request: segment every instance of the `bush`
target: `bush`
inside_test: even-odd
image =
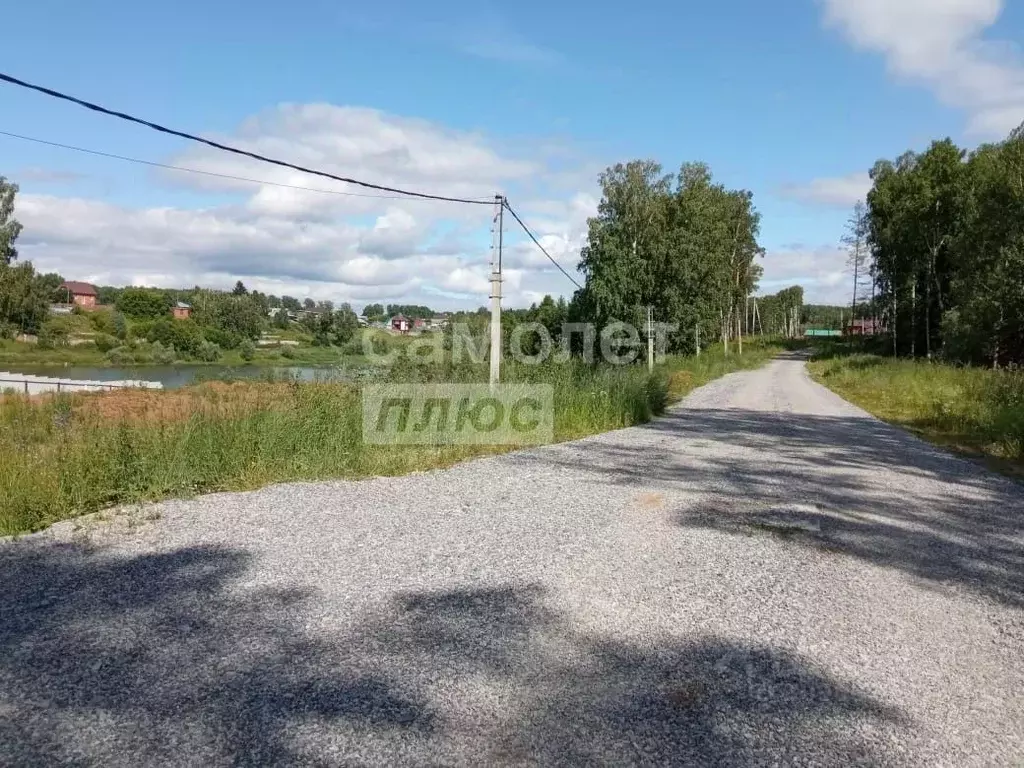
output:
[[[151,364],[155,361],[151,353],[150,348],[141,348],[133,351],[131,356],[132,360],[135,364]]]
[[[164,365],[168,365],[174,362],[176,358],[176,352],[174,348],[165,346],[158,341],[152,344],[150,350],[154,360],[157,364]]]
[[[121,312],[132,317],[157,319],[169,313],[172,305],[171,297],[162,290],[130,287],[123,290],[117,299],[116,307]]]
[[[109,311],[94,311],[88,314],[89,321],[94,331],[104,334],[111,335],[116,335],[116,328],[113,313]]]
[[[340,351],[342,355],[349,356],[360,355],[364,352],[362,339],[359,335],[343,343],[340,347]]]
[[[18,334],[18,327],[12,323],[0,321],[0,339],[14,339]]]
[[[128,324],[124,315],[119,312],[113,312],[112,316],[113,334],[119,339],[124,340],[128,334]]]
[[[68,334],[66,328],[61,324],[55,324],[48,322],[42,326],[38,335],[38,348],[44,350],[49,350],[60,347],[64,347],[68,345]]]
[[[127,332],[126,337],[130,338],[147,339],[156,322],[151,320],[139,320],[131,322],[130,326],[126,323]],[[118,313],[120,317],[124,318],[124,316]]]
[[[199,346],[195,354],[200,361],[207,362],[214,362],[220,359],[222,352],[220,347],[216,344],[203,340]]]
[[[127,347],[121,346],[113,349],[106,353],[106,358],[112,365],[119,366],[134,363],[134,358],[130,351]]]
[[[290,360],[296,358],[296,353],[293,347],[288,346],[281,349],[281,353],[282,357]]]
[[[200,355],[200,351],[203,345],[211,344],[217,348],[219,355],[219,347],[203,338],[200,327],[192,320],[165,320],[156,321],[146,337],[151,342],[158,341],[165,346],[173,347],[182,357],[197,357],[204,359]]]
[[[94,341],[95,345],[100,352],[106,353],[119,346],[119,341],[114,337],[105,333],[100,333],[95,336]]]
[[[246,361],[252,361],[256,355],[256,348],[253,342],[246,338],[239,346],[241,358]]]
[[[242,337],[237,333],[212,326],[207,326],[202,328],[202,334],[206,340],[217,345],[223,349],[236,349],[242,342]]]

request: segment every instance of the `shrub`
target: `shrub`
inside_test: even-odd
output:
[[[105,333],[100,333],[95,336],[94,341],[95,345],[100,352],[106,353],[119,346],[118,340],[114,337]]]
[[[156,322],[152,320],[136,320],[131,323],[127,328],[127,336],[131,338],[147,339]],[[123,318],[125,316],[119,315]]]
[[[113,365],[118,366],[134,363],[134,358],[131,352],[127,347],[121,346],[110,350],[106,355],[107,360]]]
[[[60,347],[64,347],[68,345],[68,334],[66,329],[62,324],[58,324],[47,322],[42,327],[38,335],[38,345],[39,349],[48,350]]]
[[[128,325],[125,316],[119,312],[113,312],[111,319],[113,327],[113,334],[119,339],[124,340],[128,334]]]
[[[245,339],[239,346],[241,358],[246,361],[252,361],[256,355],[256,349],[254,344],[250,339]]]
[[[296,358],[296,353],[293,347],[289,346],[282,348],[281,353],[282,357],[290,360]]]
[[[0,339],[14,339],[18,334],[18,327],[12,323],[0,321]]]
[[[172,303],[169,295],[164,291],[153,289],[131,287],[123,290],[117,299],[116,307],[121,312],[132,317],[156,319],[169,313]]]
[[[210,342],[216,344],[223,349],[234,349],[238,347],[242,341],[242,337],[238,334],[231,331],[212,326],[207,326],[202,328],[202,333],[205,339]]]
[[[174,362],[176,358],[176,353],[173,346],[165,346],[158,341],[151,344],[151,353],[155,363],[162,365],[168,365]]]
[[[343,343],[340,347],[340,351],[342,355],[350,356],[351,355],[360,355],[364,352],[362,339],[359,335]]]
[[[183,357],[199,356],[203,345],[212,343],[204,340],[200,328],[193,320],[173,320],[166,319],[155,322],[146,338],[151,342],[159,341],[165,346],[172,346]]]
[[[154,362],[154,358],[151,352],[151,347],[142,347],[132,352],[132,361],[136,364],[150,364]]]
[[[99,333],[110,335],[116,335],[116,328],[114,320],[113,313],[109,311],[94,311],[89,313],[88,318],[93,330]]]
[[[195,354],[198,359],[204,362],[214,362],[221,358],[222,352],[219,346],[211,342],[203,340],[200,344]]]

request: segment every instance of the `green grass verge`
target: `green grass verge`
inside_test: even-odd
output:
[[[470,457],[508,449],[460,445],[400,447],[364,445],[362,438],[360,391],[347,383],[231,383],[213,383],[172,391],[129,391],[105,395],[70,395],[29,399],[10,395],[0,398],[0,535],[39,529],[59,520],[112,505],[205,491],[253,489],[273,482],[399,474],[447,466]],[[506,365],[503,380],[552,384],[555,398],[555,440],[562,441],[646,422],[694,388],[730,371],[761,366],[778,351],[775,347],[748,344],[743,357],[713,351],[696,358],[669,358],[651,374],[642,366],[590,366],[577,362],[536,366]],[[485,381],[486,369],[472,366],[456,370],[412,366],[393,373],[393,381]]]
[[[91,343],[47,350],[39,349],[37,345],[9,340],[0,340],[0,371],[6,366],[14,367],[23,366],[59,366],[72,365],[92,367],[104,367],[110,365],[101,352]]]
[[[881,419],[909,430],[925,439],[970,455],[986,458],[993,468],[1018,476],[1024,473],[1024,371],[997,371],[953,366],[934,362],[891,359],[870,354],[844,353],[841,348],[831,347],[810,363],[809,370],[815,380]]]

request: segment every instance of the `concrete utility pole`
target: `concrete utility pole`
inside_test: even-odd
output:
[[[495,195],[495,212],[492,224],[491,273],[491,319],[490,364],[489,383],[493,389],[500,381],[500,372],[502,351],[501,308],[502,258],[504,197],[500,195]]]
[[[654,345],[653,322],[653,306],[648,306],[647,320],[648,364],[649,371],[653,371],[654,367]]]
[[[695,336],[696,356],[700,357],[701,352],[700,341],[700,327],[699,323],[695,325]]]

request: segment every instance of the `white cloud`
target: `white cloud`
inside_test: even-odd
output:
[[[234,146],[340,176],[368,180],[379,185],[404,188],[455,197],[488,198],[507,184],[539,174],[542,166],[536,161],[504,156],[477,133],[452,130],[424,120],[390,115],[373,109],[325,104],[283,104],[245,120],[236,134],[225,137]],[[371,196],[388,194],[269,165],[202,146],[183,152],[173,163],[206,171],[259,178],[275,182]],[[256,212],[290,215],[298,208],[309,207],[330,212],[371,210],[382,202],[377,198],[310,194],[302,191],[267,187],[249,203]],[[200,181],[206,188],[251,189],[247,184],[206,177]],[[451,214],[460,209],[448,203],[424,203]],[[194,184],[194,176],[183,180]]]
[[[780,194],[785,197],[803,202],[841,207],[851,207],[859,201],[864,201],[873,184],[868,173],[862,172],[841,177],[823,178],[816,179],[804,184],[786,184],[780,190]]]
[[[84,178],[82,174],[65,170],[51,169],[32,166],[17,169],[11,174],[11,178],[20,182],[51,183],[67,183],[79,181]]]
[[[816,248],[802,247],[792,249],[769,250],[761,263],[764,268],[764,275],[760,282],[760,293],[771,294],[794,285],[801,285],[804,289],[806,302],[816,304],[845,305],[851,300],[853,277],[846,264],[848,256],[846,251],[837,247],[824,246]]]
[[[492,205],[466,206],[432,201],[387,199],[355,187],[204,148],[192,149],[173,158],[172,163],[206,171],[369,196],[324,194],[232,180],[175,173],[161,174],[146,195],[153,198],[168,180],[203,192],[207,207],[129,207],[84,198],[22,194],[17,199],[17,216],[25,226],[22,254],[43,270],[102,284],[147,284],[182,288],[196,284],[228,288],[238,279],[261,291],[344,301],[386,301],[474,307],[487,302]],[[343,175],[388,185],[461,197],[487,196],[487,190],[554,190],[558,182],[545,182],[543,151],[526,158],[504,152],[485,137],[367,109],[314,104],[281,106],[246,120],[228,142],[250,150]],[[585,229],[586,196],[560,201],[541,200],[546,214],[531,224],[554,252],[567,257]],[[508,306],[518,306],[535,293],[571,294],[571,285],[547,264],[519,263],[513,258],[504,278]],[[509,255],[518,244],[509,220]]]
[[[819,0],[824,4],[826,22],[841,29],[856,46],[883,54],[891,71],[897,75],[929,86],[945,104],[968,111],[969,129],[976,134],[1002,136],[1024,121],[1024,65],[1015,44],[986,40],[983,33],[998,20],[1003,8],[1003,0]]]
[[[582,284],[582,277],[575,269],[579,261],[579,252],[585,244],[588,231],[587,220],[597,214],[598,200],[593,194],[581,192],[566,200],[541,200],[528,202],[521,213],[549,255]],[[557,269],[539,249],[530,240],[521,240],[510,248],[503,262],[519,268],[547,270],[557,274]],[[564,294],[570,297],[575,287],[570,284],[564,287]],[[514,229],[519,227],[513,220],[508,220],[507,225]]]

